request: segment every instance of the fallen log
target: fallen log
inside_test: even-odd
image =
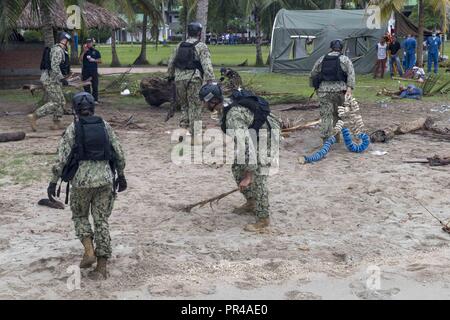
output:
[[[395,135],[399,135],[413,132],[424,129],[427,130],[427,128],[432,128],[433,124],[433,120],[429,117],[425,118],[421,118],[410,122],[404,122],[400,124],[393,124],[383,129],[374,131],[370,136],[371,142],[375,143],[380,142],[382,143],[387,142],[395,137]]]
[[[92,79],[90,78],[84,81],[80,81],[82,80],[78,77],[76,77],[74,78],[68,79],[68,86],[78,88],[91,85],[91,81]],[[31,94],[34,95],[35,90],[43,90],[44,88],[42,84],[41,83],[39,84],[26,84],[21,88],[24,90],[30,90]]]
[[[4,142],[19,141],[24,140],[26,136],[26,133],[24,132],[12,132],[10,133],[0,133],[0,142]]]
[[[405,160],[402,162],[407,163],[411,163],[428,164],[433,167],[438,166],[443,166],[450,165],[450,157],[441,157],[437,155],[433,156],[435,157],[432,157],[424,159],[419,159]]]

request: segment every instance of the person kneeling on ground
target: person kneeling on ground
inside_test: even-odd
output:
[[[229,99],[224,99],[221,88],[215,84],[207,84],[201,88],[199,95],[206,108],[211,112],[217,112],[222,114],[221,127],[223,132],[233,137],[236,144],[232,169],[233,176],[241,191],[247,200],[246,204],[234,211],[238,214],[256,214],[256,223],[248,224],[243,230],[251,232],[262,232],[270,225],[269,212],[269,203],[267,182],[270,166],[274,156],[274,149],[278,147],[280,132],[280,122],[271,114],[268,102],[246,90],[235,90]],[[267,133],[266,147],[262,142],[263,133]],[[266,151],[270,149],[270,156]]]
[[[92,95],[84,91],[75,95],[72,102],[77,119],[67,128],[59,144],[57,160],[52,169],[52,177],[47,192],[50,200],[55,201],[57,181],[61,178],[64,182],[68,181],[73,188],[70,200],[70,205],[76,234],[85,248],[84,255],[79,268],[89,268],[97,261],[96,269],[89,274],[90,278],[98,280],[107,278],[107,261],[111,256],[111,243],[108,220],[111,215],[118,185],[118,193],[127,190],[127,183],[124,175],[125,161],[124,153],[116,135],[110,125],[100,117],[94,116],[95,108],[95,101]],[[95,228],[93,233],[89,219],[89,214],[92,215]],[[66,199],[67,204],[69,189],[67,188]],[[95,240],[95,251],[93,241]],[[116,172],[118,176],[116,181]]]

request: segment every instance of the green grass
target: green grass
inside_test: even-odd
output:
[[[211,52],[213,64],[217,66],[223,65],[230,66],[235,66],[244,62],[247,58],[249,65],[255,65],[256,61],[256,50],[254,45],[240,45],[236,46],[222,45],[210,45],[209,48]],[[166,63],[171,55],[176,45],[172,45],[165,47],[161,45],[156,49],[154,45],[147,45],[147,59],[151,65],[157,65],[162,61]],[[140,53],[140,45],[122,44],[124,45],[117,45],[117,51],[121,64],[125,66],[132,64]],[[103,66],[109,66],[112,58],[111,51],[111,47],[107,45],[99,45],[95,48],[99,50],[102,56]],[[269,46],[263,46],[263,55],[264,61],[266,61],[269,53]]]
[[[18,184],[26,186],[31,184],[36,181],[39,181],[48,176],[49,171],[48,167],[54,156],[37,156],[24,153],[14,153],[0,152],[0,186],[13,183],[14,184]]]

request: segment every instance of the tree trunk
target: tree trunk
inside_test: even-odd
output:
[[[48,47],[52,47],[55,43],[54,34],[53,29],[51,24],[51,20],[49,8],[46,8],[44,5],[41,10],[41,20],[43,23],[42,27],[42,31],[44,38],[45,46]]]
[[[117,53],[116,48],[116,33],[114,29],[111,34],[111,40],[112,58],[111,67],[117,67],[121,66]]]
[[[142,29],[142,33],[141,50],[140,54],[134,62],[133,64],[136,65],[148,65],[149,63],[146,57],[147,34],[148,15],[144,12],[143,18]]]
[[[335,0],[335,9],[342,9],[343,1],[344,0]]]
[[[167,31],[166,24],[167,24],[165,10],[166,12],[165,4],[165,0],[163,0],[161,1],[162,13],[162,17],[163,29],[163,33],[164,45],[166,45],[166,41],[168,40],[166,36]]]
[[[187,0],[183,0],[183,4],[184,16],[185,21],[184,22],[184,35],[183,40],[185,41],[188,37],[188,31],[189,17],[189,13]]]
[[[208,12],[209,0],[198,0],[197,3],[197,7],[196,18],[197,22],[200,22],[203,26],[203,31],[201,37],[201,41],[205,43],[206,38],[207,26],[208,16]]]
[[[255,7],[254,11],[256,39],[256,66],[259,67],[264,66],[264,63],[262,55],[262,47],[261,24],[260,9],[257,7]]]
[[[424,35],[424,31],[425,13],[424,0],[420,0],[418,1],[419,11],[419,19],[418,30],[417,51],[417,64],[421,66],[423,66],[423,49]]]
[[[75,30],[72,30],[71,34],[72,38],[72,40],[70,43],[71,48],[70,63],[72,65],[79,65],[78,48],[76,47],[74,39],[75,39]]]

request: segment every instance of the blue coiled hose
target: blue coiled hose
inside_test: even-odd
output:
[[[330,149],[332,145],[336,143],[336,138],[333,136],[326,141],[321,149],[317,152],[311,156],[306,156],[304,157],[305,161],[305,163],[310,163],[317,162],[321,160],[326,156]]]
[[[370,139],[368,135],[364,133],[359,134],[358,137],[361,141],[361,143],[359,144],[354,143],[349,129],[347,128],[342,128],[342,133],[346,147],[350,152],[359,153],[366,151],[370,144]]]

